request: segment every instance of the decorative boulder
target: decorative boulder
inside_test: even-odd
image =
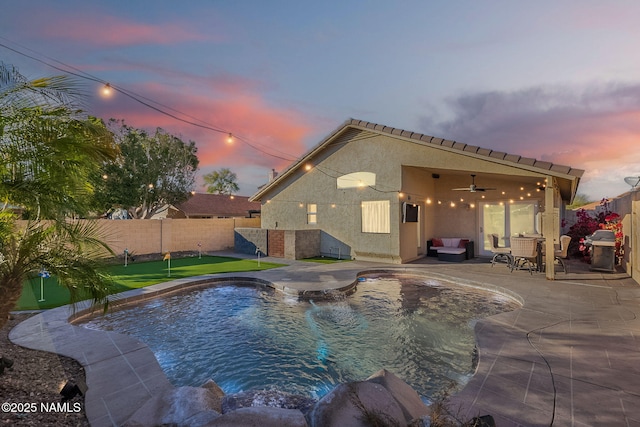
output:
[[[299,410],[270,407],[244,407],[224,414],[207,424],[208,427],[236,427],[240,426],[247,427],[308,427],[305,417]]]
[[[381,385],[388,391],[389,391],[404,413],[406,424],[415,419],[420,419],[430,414],[429,408],[424,403],[414,389],[394,374],[389,371],[382,369],[369,377],[366,381],[376,383]]]
[[[216,410],[217,412],[222,413],[222,401],[225,395],[224,391],[211,379],[208,379],[201,387],[208,390],[211,394],[213,399],[213,404],[212,409]]]
[[[407,425],[403,410],[388,390],[381,385],[374,382],[353,382],[339,385],[321,399],[311,410],[307,415],[307,419],[311,427],[329,427],[333,426],[340,427],[344,426],[363,427],[374,425]]]

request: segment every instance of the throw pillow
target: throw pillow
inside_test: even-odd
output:
[[[432,241],[432,246],[437,247],[442,247],[444,246],[442,240],[443,239],[437,238],[433,238]]]
[[[466,248],[466,244],[470,242],[470,240],[468,239],[461,239],[458,245],[458,248]]]

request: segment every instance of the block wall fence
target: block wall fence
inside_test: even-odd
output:
[[[109,245],[116,255],[122,255],[125,249],[134,254],[141,255],[175,252],[190,251],[197,252],[200,246],[201,252],[208,252],[234,249],[234,231],[235,227],[260,228],[260,218],[216,218],[214,219],[173,219],[151,220],[78,220],[97,223],[101,233],[103,241]],[[19,221],[24,225],[27,221]]]

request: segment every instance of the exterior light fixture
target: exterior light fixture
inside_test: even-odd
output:
[[[102,91],[102,95],[106,97],[110,97],[112,94],[112,90],[113,90],[109,83],[106,83],[103,87],[101,93]]]
[[[639,185],[640,185],[640,176],[632,176],[630,177],[625,177],[624,180],[626,183],[632,187],[632,191],[636,191],[637,190]]]
[[[305,170],[308,171],[310,171],[312,169],[312,165],[308,163],[305,166]]]

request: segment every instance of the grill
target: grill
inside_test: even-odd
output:
[[[591,265],[590,269],[594,270],[611,272],[615,271],[615,235],[613,231],[609,230],[598,230],[585,238],[585,243],[589,248],[591,260]]]

